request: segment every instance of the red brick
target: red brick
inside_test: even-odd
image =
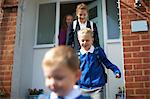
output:
[[[124,58],[131,58],[132,54],[131,56],[131,53],[124,53]]]
[[[130,29],[131,28],[130,25],[124,25],[123,24],[122,29]]]
[[[150,95],[149,95],[145,97],[147,98],[145,99],[150,99]]]
[[[135,90],[136,94],[145,94],[149,95],[150,93],[150,89],[137,89]]]
[[[130,59],[125,59],[124,62],[126,64],[131,64],[134,63],[132,64],[138,63],[142,63],[142,60],[139,58],[132,58]],[[146,59],[145,61],[147,61]]]
[[[11,84],[11,82],[9,81],[4,81],[3,84],[5,86],[10,86]]]
[[[146,63],[150,63],[150,58],[143,58],[143,62]]]
[[[144,39],[150,39],[150,34],[145,34],[147,35],[141,35],[141,38]]]
[[[133,53],[133,57],[150,57],[150,52],[139,52],[137,53]]]
[[[143,51],[150,51],[150,46],[143,46],[142,49],[143,47]]]
[[[149,81],[150,81],[150,67],[149,67],[149,70],[144,70],[144,73],[145,75],[149,75]],[[150,65],[149,65],[150,66]]]
[[[123,42],[123,46],[131,46],[131,42]]]
[[[134,93],[134,89],[127,89],[126,92],[127,95],[133,95]]]
[[[132,65],[124,65],[125,70],[132,70],[132,68],[133,70]]]
[[[125,79],[126,82],[133,82],[133,80],[134,82],[133,77],[126,76]]]
[[[134,67],[134,69],[150,69],[150,64],[135,64]]]
[[[125,20],[127,18],[125,17],[128,12],[128,10],[127,9],[123,9],[120,11],[124,13],[121,13],[122,20]]]
[[[140,45],[144,46],[142,45],[149,45],[150,44],[150,40],[146,40],[142,41],[133,41],[132,44],[136,46]]]
[[[135,20],[133,19],[137,18],[137,15],[128,15],[128,18],[131,20]]]
[[[144,96],[127,96],[127,98],[125,99],[145,99]]]
[[[128,40],[131,41],[135,40],[139,40],[139,36],[137,35],[133,35],[135,36],[125,36],[124,35],[123,40],[128,41]]]
[[[121,21],[123,25],[122,32],[124,55],[124,62],[125,74],[126,86],[127,99],[150,99],[150,94],[148,91],[148,89],[150,85],[149,79],[150,61],[149,55],[150,49],[150,35],[149,33],[150,31],[146,32],[140,32],[132,33],[129,27],[124,27],[130,25],[131,20],[139,20],[143,19],[148,20],[148,23],[150,23],[150,21],[148,18],[150,11],[147,6],[146,10],[148,12],[142,12],[142,10],[140,10],[134,7],[135,0],[121,0],[121,18],[123,18]],[[140,47],[140,50],[138,51],[132,50],[131,51],[132,47]],[[130,85],[132,83],[138,83],[138,84]],[[144,83],[142,85],[138,85],[140,83]],[[129,50],[128,47],[131,47]],[[125,17],[126,16],[128,17]],[[129,77],[131,78],[128,78]],[[128,83],[129,82],[131,83]],[[143,92],[140,92],[141,91]]]
[[[1,64],[5,65],[9,65],[13,64],[13,60],[1,60]]]
[[[137,70],[127,71],[126,69],[125,76],[133,76],[142,75],[142,70]]]
[[[135,82],[144,81],[150,81],[150,76],[136,76],[135,78]]]
[[[130,29],[126,29],[121,32],[123,32],[123,36],[127,35],[131,35],[131,30]]]
[[[140,47],[125,47],[124,50],[124,52],[135,52],[140,51]]]
[[[144,87],[144,83],[138,83],[134,82],[136,83],[131,83],[127,82],[126,85],[127,88],[143,88]]]
[[[2,15],[0,10],[0,17],[1,15],[0,22],[0,37],[1,35],[0,40],[0,50],[1,48],[0,55],[0,78],[2,78],[1,80],[3,83],[3,85],[0,85],[0,87],[2,86],[6,89],[9,94],[10,94],[11,88],[11,80],[12,72],[11,74],[12,70],[13,61],[14,49],[14,45],[16,30],[16,23],[17,9],[12,8],[7,8],[9,9],[11,10],[9,11],[6,10],[8,9],[4,7],[3,10]],[[18,0],[6,0],[5,1],[6,6],[8,2],[9,1],[9,5],[14,5],[14,3],[17,4]],[[1,7],[0,5],[0,9],[1,11]]]
[[[150,88],[150,80],[149,82],[145,82],[145,86],[146,88]]]
[[[11,76],[6,75],[5,77],[4,75],[4,80],[9,81],[11,80]]]

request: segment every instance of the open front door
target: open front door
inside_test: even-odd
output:
[[[103,20],[102,12],[102,8],[101,10],[102,6],[102,2],[100,0],[96,0],[92,2],[93,3],[88,4],[89,12],[89,20],[95,23],[96,23],[97,28],[98,32],[100,46],[103,48],[104,48],[104,43],[103,30],[103,26],[102,22],[103,24],[102,18]],[[103,94],[102,95],[103,99],[106,99],[106,86],[104,86]]]
[[[108,58],[113,64],[117,65],[119,69],[120,69],[122,74],[120,79],[116,79],[115,76],[111,70],[106,69],[106,72],[108,76],[108,84],[107,82],[105,89],[104,87],[104,91],[103,98],[106,99],[110,99],[111,96],[111,99],[116,99],[116,95],[118,92],[118,87],[124,88],[124,76],[123,72],[124,68],[123,61],[123,51],[122,40],[120,35],[119,22],[119,11],[118,7],[117,0],[96,0],[91,3],[88,4],[89,12],[89,20],[90,20],[96,23],[98,31],[99,38],[101,47],[105,49],[104,50]]]

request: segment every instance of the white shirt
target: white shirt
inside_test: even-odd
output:
[[[78,20],[80,28],[80,30],[86,28],[87,24],[87,20],[85,23],[81,23],[79,20],[78,18]]]
[[[65,99],[74,99],[81,95],[81,91],[79,87],[80,86],[75,85],[74,84],[73,89],[67,96],[64,96]],[[50,96],[50,99],[56,99],[58,97],[56,93],[52,92]]]
[[[85,49],[80,49],[81,54],[83,55],[89,52],[92,53],[93,53],[95,48],[94,48],[93,44],[88,51],[84,50]]]

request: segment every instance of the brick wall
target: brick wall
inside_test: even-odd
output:
[[[2,90],[3,88],[9,97],[11,90],[11,82],[12,72],[13,62],[14,46],[15,40],[16,24],[17,8],[17,0],[0,0],[0,87]]]
[[[149,0],[145,0],[142,4],[145,7],[135,8],[134,4],[135,0],[121,0],[121,14],[122,28],[123,42],[124,56],[125,78],[125,82],[127,95],[127,99],[150,99],[150,27],[148,32],[137,32],[135,33],[131,32],[131,20],[135,20],[144,19],[148,21],[148,22],[150,26],[150,6],[148,9],[148,6],[150,2],[146,2]]]

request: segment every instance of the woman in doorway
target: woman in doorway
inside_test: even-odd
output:
[[[58,38],[59,40],[59,45],[65,45],[66,43],[67,30],[68,26],[72,23],[73,19],[73,16],[69,14],[65,16],[64,20],[63,25],[60,30]]]
[[[94,33],[94,43],[93,41],[94,47],[96,47],[100,46],[99,41],[97,28],[96,24],[91,21],[88,20],[88,10],[87,5],[83,4],[85,3],[80,3],[82,4],[77,5],[76,12],[77,19],[74,21],[72,23],[68,28],[67,33],[67,38],[66,45],[70,45],[72,47],[77,51],[81,48],[80,47],[77,37],[77,32],[82,29],[87,28],[91,28]]]

